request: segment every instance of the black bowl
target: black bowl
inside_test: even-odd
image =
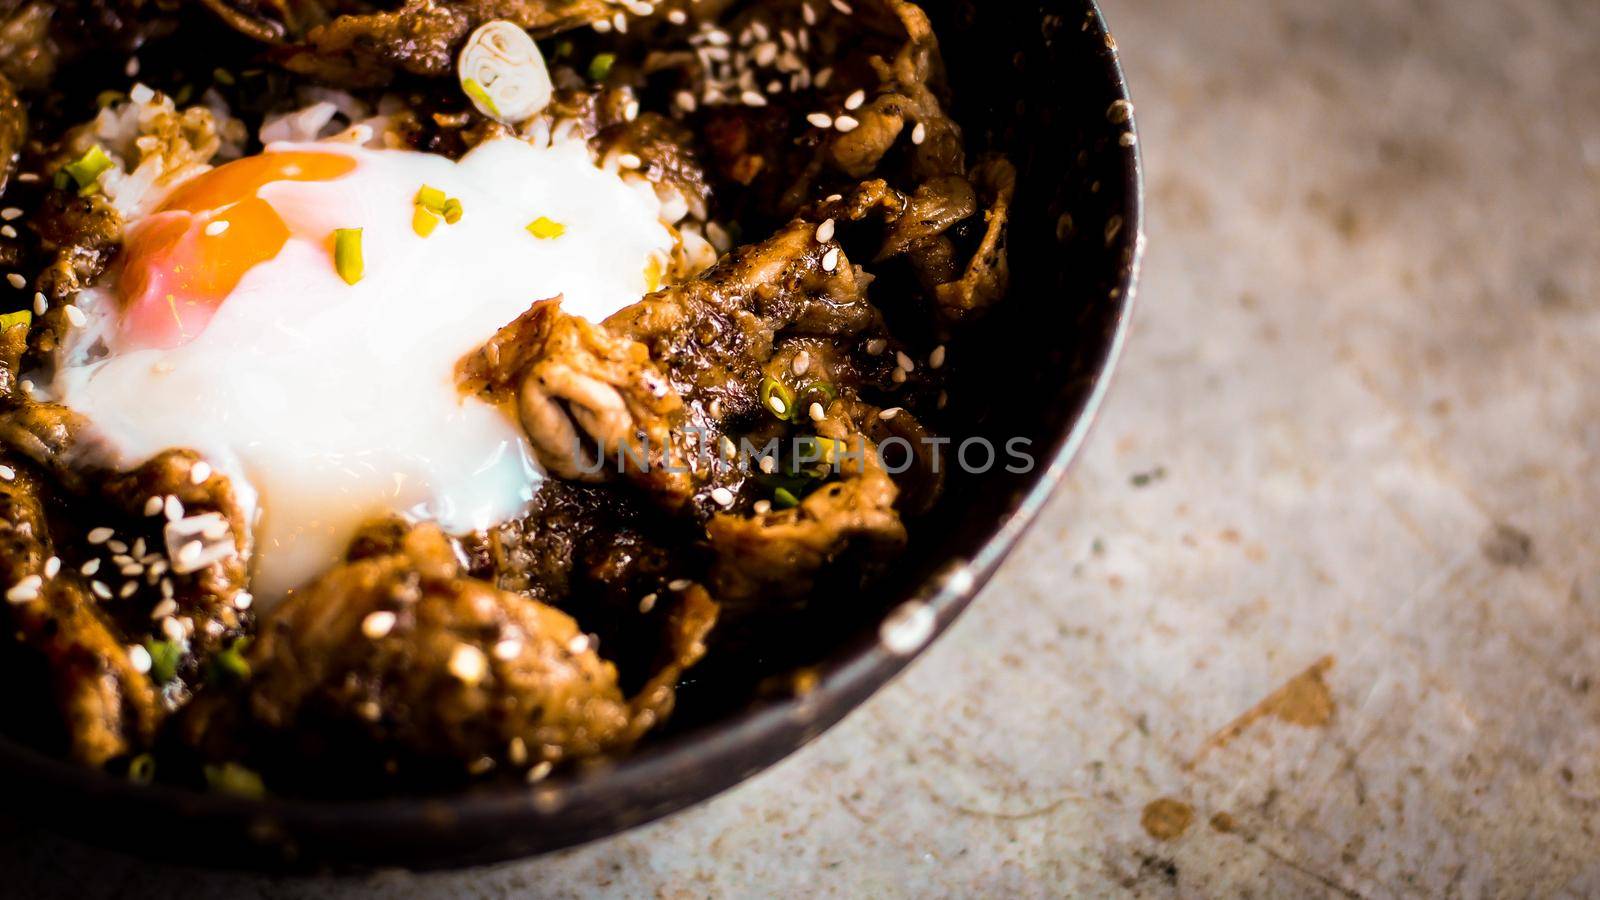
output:
[[[1006,471],[1006,456],[984,475],[952,470],[940,508],[913,524],[911,550],[869,594],[833,599],[826,622],[776,643],[772,653],[708,658],[685,687],[670,728],[616,763],[553,778],[537,786],[488,789],[450,797],[338,802],[275,799],[252,801],[160,786],[142,787],[0,738],[0,791],[33,821],[105,846],[180,863],[265,869],[438,868],[503,860],[568,846],[639,825],[700,801],[760,771],[821,733],[879,688],[964,609],[1042,506],[1086,437],[1125,335],[1141,250],[1141,177],[1130,105],[1112,39],[1093,0],[976,3],[924,0],[941,37],[960,120],[975,151],[1001,150],[1019,166],[1019,190],[1010,237],[1013,295],[950,346],[949,358],[961,373],[940,431],[957,440],[983,436],[999,447],[1022,437],[1036,464],[1027,472]],[[766,677],[800,666],[815,668],[815,688],[800,696],[764,697],[758,686]]]

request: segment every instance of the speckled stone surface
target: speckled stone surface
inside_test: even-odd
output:
[[[907,673],[819,741],[743,786],[669,820],[553,857],[454,874],[281,882],[156,869],[9,825],[0,843],[5,894],[23,896],[420,896],[849,894],[1262,893],[1473,896],[1600,892],[1600,391],[1600,6],[1586,0],[1376,2],[1121,0],[1107,6],[1134,88],[1150,184],[1149,248],[1137,326],[1109,407],[1085,458],[1015,555],[962,620]]]

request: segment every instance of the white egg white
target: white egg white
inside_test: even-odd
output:
[[[595,166],[579,141],[540,148],[512,138],[483,143],[457,163],[433,154],[329,144],[278,144],[268,149],[348,154],[358,161],[354,172],[329,182],[278,182],[261,189],[294,235],[277,257],[250,270],[201,334],[178,349],[119,349],[108,327],[116,308],[106,288],[86,292],[79,304],[97,318],[70,347],[49,392],[87,417],[120,466],[132,466],[171,446],[198,449],[256,504],[254,593],[269,604],[338,560],[357,526],[372,516],[393,513],[433,520],[455,533],[487,528],[523,510],[542,478],[524,436],[508,412],[460,395],[454,375],[457,362],[536,301],[560,295],[565,310],[598,321],[646,292],[646,264],[673,245],[654,198]],[[411,229],[414,196],[427,183],[462,202],[463,218],[422,238]],[[330,257],[329,236],[338,228],[363,228],[364,277],[352,286],[338,277]],[[559,239],[537,239],[524,226],[541,215],[566,226]]]

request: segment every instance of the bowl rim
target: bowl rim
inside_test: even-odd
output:
[[[1092,386],[1075,421],[1048,447],[1046,465],[1035,469],[998,526],[967,561],[947,565],[916,588],[902,603],[922,602],[935,614],[931,629],[910,652],[894,652],[875,634],[857,635],[820,664],[817,685],[805,694],[761,700],[731,716],[660,740],[592,772],[556,776],[535,785],[431,797],[404,796],[350,800],[269,797],[257,799],[211,794],[171,785],[140,785],[99,770],[87,769],[0,735],[0,759],[11,779],[35,779],[50,788],[66,789],[97,802],[170,810],[182,815],[290,823],[325,831],[351,829],[397,833],[440,826],[442,818],[458,828],[526,821],[530,815],[552,817],[617,794],[647,798],[672,779],[695,776],[711,787],[689,799],[671,798],[615,827],[600,827],[533,851],[532,856],[620,834],[712,798],[786,758],[837,723],[891,681],[934,642],[970,604],[1037,517],[1085,443],[1102,409],[1127,338],[1144,254],[1144,181],[1137,122],[1115,42],[1108,39],[1099,59],[1111,94],[1130,105],[1128,120],[1118,126],[1134,137],[1118,146],[1126,198],[1122,236],[1112,245],[1125,259],[1111,288],[1111,301],[1118,304],[1103,358],[1097,363]],[[1090,34],[1107,38],[1112,34],[1097,0],[1080,0],[1094,21]],[[761,748],[761,739],[778,737],[797,726],[804,728],[798,740],[781,741],[781,749]],[[193,860],[184,864],[201,867],[260,868],[229,860]],[[436,867],[419,859],[416,869]],[[706,770],[725,774],[707,779]]]

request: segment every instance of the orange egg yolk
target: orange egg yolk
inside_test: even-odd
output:
[[[250,268],[276,257],[290,237],[289,229],[273,207],[257,195],[265,185],[279,181],[328,181],[353,171],[357,161],[337,154],[292,151],[256,155],[228,163],[185,182],[154,212],[132,230],[125,243],[118,291],[124,336],[136,346],[161,349],[175,348],[198,336]]]

